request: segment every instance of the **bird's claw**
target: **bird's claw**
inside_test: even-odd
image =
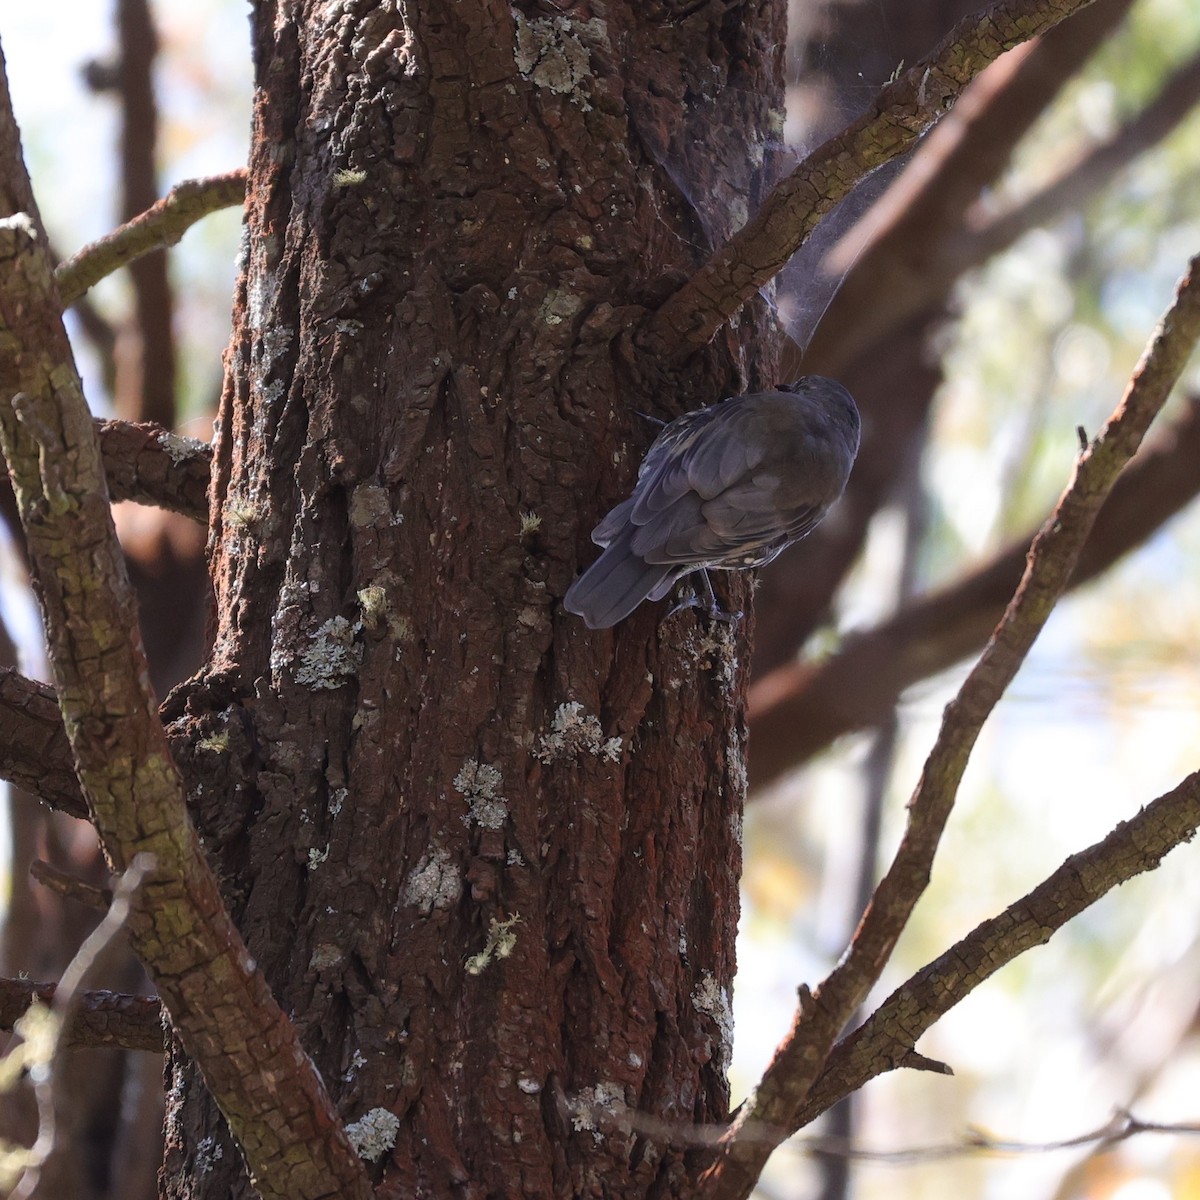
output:
[[[671,617],[682,611],[693,609],[701,609],[710,620],[734,627],[743,619],[744,613],[740,610],[729,614],[723,610],[717,600],[706,572],[700,577],[704,580],[706,596],[699,595],[694,588],[689,588],[683,598],[667,612],[666,617]]]

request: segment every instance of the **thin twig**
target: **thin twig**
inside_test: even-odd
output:
[[[107,911],[112,902],[113,894],[111,889],[97,887],[87,883],[77,877],[42,860],[36,859],[30,863],[29,873],[37,881],[61,897],[71,899],[88,907]]]
[[[124,926],[131,910],[131,899],[153,865],[152,855],[139,854],[115,883],[112,902],[103,920],[85,940],[68,965],[54,994],[49,1011],[40,1005],[33,1006],[15,1026],[16,1033],[30,1033],[32,1057],[28,1063],[38,1107],[38,1135],[27,1155],[23,1175],[11,1194],[13,1200],[30,1200],[37,1191],[42,1167],[53,1153],[57,1134],[59,1097],[56,1080],[60,1052],[77,1010],[83,981]]]
[[[804,1153],[838,1157],[886,1165],[902,1165],[982,1155],[1010,1156],[1047,1154],[1063,1150],[1098,1145],[1103,1148],[1146,1134],[1189,1136],[1200,1134],[1200,1124],[1192,1122],[1167,1123],[1143,1121],[1127,1111],[1118,1110],[1106,1123],[1092,1130],[1067,1138],[1041,1142],[997,1138],[977,1130],[971,1130],[959,1141],[891,1150],[875,1150],[857,1147],[841,1139],[822,1137],[798,1139],[788,1146]]]
[[[89,815],[77,779],[56,693],[51,686],[27,678],[14,669],[0,667],[0,720],[5,734],[0,740],[0,778],[11,782],[21,790],[37,797],[53,809],[84,819]]]
[[[768,1142],[741,1138],[740,1126],[795,1129],[808,1094],[838,1034],[879,977],[928,880],[935,851],[952,808],[960,779],[982,725],[1009,685],[1068,582],[1101,504],[1168,396],[1200,334],[1200,258],[1196,258],[1180,282],[1173,302],[1141,359],[1121,400],[1101,432],[1078,459],[1073,478],[1031,547],[1023,579],[984,652],[945,713],[941,728],[909,805],[909,817],[901,844],[841,962],[808,998],[803,993],[793,1027],[700,1183],[699,1194],[709,1200],[740,1200],[749,1195],[770,1151]]]
[[[185,181],[177,185],[163,198],[146,211],[102,238],[84,247],[56,269],[55,276],[64,306],[70,306],[100,280],[130,262],[154,250],[176,244],[193,224],[210,213],[241,203],[245,196],[246,170],[239,169],[225,174]]]

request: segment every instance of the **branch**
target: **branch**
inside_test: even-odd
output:
[[[1117,886],[1142,873],[1153,870],[1171,849],[1192,839],[1200,825],[1200,772],[1196,772],[1114,829],[1100,841],[1067,859],[1050,877],[1003,912],[980,925],[891,994],[867,1020],[834,1048],[795,1119],[803,1126],[873,1078],[903,1064],[903,1058],[927,1030],[985,980],[1027,950],[1046,943],[1053,933]]]
[[[211,469],[212,449],[210,444],[176,435],[156,424],[97,420],[96,425],[109,492],[114,500],[130,500],[174,511],[205,525],[208,519],[207,492]]]
[[[842,377],[880,352],[887,338],[924,311],[945,308],[953,283],[976,261],[963,252],[965,218],[984,190],[1002,176],[1021,140],[1128,12],[1132,0],[1101,0],[1038,39],[1002,57],[973,81],[956,103],[953,117],[933,128],[886,191],[822,258],[819,270],[827,288],[840,280],[803,354],[803,371]]]
[[[972,235],[953,247],[953,270],[958,275],[986,260],[1034,228],[1046,224],[1070,209],[1077,209],[1117,172],[1168,136],[1200,101],[1200,54],[1194,55],[1170,75],[1155,98],[1110,137],[1093,148],[1055,180],[1007,212],[1000,213],[987,222],[977,225]]]
[[[156,997],[131,995],[99,990],[84,992],[76,997],[77,1006],[67,1030],[64,1043],[67,1048],[119,1047],[124,1049],[162,1052],[165,1044],[161,1007]],[[0,1029],[10,1030],[35,1000],[48,1005],[52,1002],[57,985],[51,982],[35,983],[24,980],[0,978]]]
[[[72,757],[56,695],[51,687],[31,680],[8,668],[0,668],[0,724],[5,734],[0,740],[0,776],[23,791],[35,795],[52,808],[88,820],[88,813],[74,770]]]
[[[938,736],[909,805],[908,820],[901,844],[842,960],[810,997],[803,988],[794,1025],[700,1181],[700,1194],[710,1200],[738,1200],[749,1195],[772,1147],[760,1137],[741,1135],[741,1128],[795,1130],[810,1090],[836,1038],[882,972],[927,882],[936,848],[952,808],[960,780],[983,723],[1008,687],[1068,582],[1102,502],[1168,396],[1200,334],[1200,256],[1180,282],[1174,302],[1139,363],[1120,403],[1097,438],[1080,454],[1072,480],[1031,548],[1024,576],[987,648],[946,710]]]
[[[879,725],[895,707],[906,688],[947,668],[982,648],[1016,585],[1034,535],[1032,530],[961,580],[913,601],[871,629],[850,633],[835,652],[824,660],[788,663],[753,683],[747,697],[753,742],[749,761],[752,794],[813,757],[842,734]],[[1200,397],[1189,397],[1185,411],[1153,446],[1142,450],[1124,471],[1101,510],[1069,585],[1072,590],[1091,580],[1134,549],[1200,493]]]
[[[1119,1110],[1106,1122],[1097,1128],[1066,1138],[1043,1142],[997,1138],[972,1129],[961,1141],[888,1151],[864,1149],[844,1140],[826,1136],[801,1139],[792,1145],[797,1149],[814,1155],[885,1164],[908,1164],[944,1160],[978,1154],[1011,1155],[1044,1154],[1061,1150],[1095,1145],[1101,1150],[1143,1134],[1190,1135],[1200,1134],[1200,1123],[1190,1122],[1168,1123],[1145,1121],[1124,1110]]]
[[[85,906],[98,909],[103,913],[111,905],[113,897],[112,889],[99,887],[88,883],[74,875],[40,859],[34,859],[29,866],[29,875],[49,890],[65,899],[70,899]]]
[[[1085,7],[1091,0],[1005,0],[959,22],[931,55],[881,90],[868,112],[817,149],[771,192],[755,217],[654,313],[645,332],[649,344],[680,357],[707,343],[719,328],[784,266],[828,212],[871,172],[912,148],[921,135],[943,115],[966,84],[1001,53],[1053,27],[1071,13]]]
[[[41,596],[50,658],[77,774],[108,858],[118,870],[140,853],[152,853],[157,867],[136,895],[129,923],[130,940],[149,970],[187,1052],[193,1056],[246,1159],[254,1185],[264,1197],[307,1199],[335,1195],[366,1200],[371,1187],[318,1073],[301,1045],[296,1028],[280,1010],[232,922],[187,814],[185,791],[158,718],[137,631],[136,606],[112,523],[95,430],[73,363],[44,234],[26,209],[0,219],[0,437],[17,495],[31,563]],[[30,192],[6,83],[0,73],[0,190],[5,197]]]
[[[155,250],[176,244],[193,224],[210,213],[242,203],[245,194],[246,170],[239,169],[225,174],[182,182],[146,211],[104,237],[84,247],[56,269],[55,276],[64,307],[69,307],[100,280],[125,265]]]

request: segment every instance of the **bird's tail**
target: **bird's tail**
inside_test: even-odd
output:
[[[609,628],[628,615],[653,592],[661,588],[664,594],[670,583],[670,577],[678,571],[678,564],[649,564],[632,552],[630,546],[631,530],[626,530],[608,545],[604,552],[570,587],[564,598],[564,608],[580,616],[591,629]]]

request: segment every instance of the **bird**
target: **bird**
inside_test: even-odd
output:
[[[563,606],[593,629],[612,628],[646,600],[661,600],[681,578],[697,570],[758,568],[774,559],[786,546],[810,533],[843,492],[858,450],[861,428],[859,413],[851,394],[835,380],[811,374],[767,391],[737,395],[683,415],[664,426],[642,461],[634,490],[598,523],[590,536],[604,551],[569,587]],[[704,574],[712,613],[718,615],[710,584]]]

